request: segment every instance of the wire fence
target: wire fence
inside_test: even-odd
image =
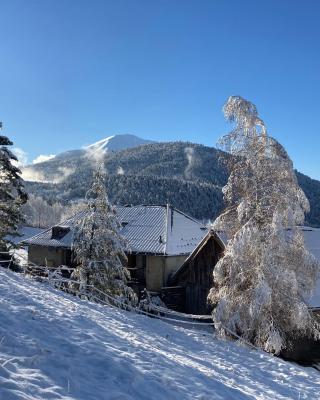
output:
[[[63,275],[69,275],[73,269],[66,266],[54,267],[43,266],[31,262],[21,254],[14,253],[6,253],[11,255],[11,260],[4,262],[12,264],[16,254],[17,258],[25,262],[20,264],[24,274],[41,281],[47,282],[50,286],[81,298],[96,302],[105,305],[123,309],[128,311],[177,324],[207,327],[214,327],[211,315],[196,315],[183,313],[151,304],[136,306],[132,305],[120,298],[111,295],[92,285],[85,285],[85,288],[81,288],[81,283]]]
[[[197,315],[184,313],[151,304],[149,304],[143,307],[135,306],[111,295],[92,285],[85,285],[85,289],[80,288],[81,283],[68,277],[64,277],[63,273],[70,273],[72,268],[66,266],[54,267],[42,266],[31,262],[21,254],[16,255],[15,251],[12,253],[4,252],[0,254],[11,254],[8,269],[14,263],[15,255],[26,263],[20,263],[24,274],[43,282],[47,282],[50,286],[63,291],[69,294],[110,307],[116,308],[143,315],[179,325],[211,328],[214,330],[214,323],[211,315]],[[241,337],[236,333],[232,331],[222,324],[220,326],[232,337],[251,348],[260,351],[262,350]]]

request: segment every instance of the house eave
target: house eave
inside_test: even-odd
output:
[[[175,284],[175,280],[176,280],[178,275],[184,270],[190,261],[191,260],[196,256],[211,238],[215,239],[222,249],[226,248],[225,247],[224,243],[222,241],[215,231],[211,229],[198,244],[192,253],[190,253],[188,257],[186,259],[174,274],[170,280],[171,284]]]
[[[153,256],[166,257],[188,256],[191,253],[187,252],[170,254],[161,252],[151,252],[143,251],[129,250],[125,252],[129,253],[127,254]],[[33,243],[23,242],[21,243],[29,247],[33,246],[36,247],[42,247],[60,249],[67,249],[71,250],[71,246],[63,245],[52,245],[41,243]]]

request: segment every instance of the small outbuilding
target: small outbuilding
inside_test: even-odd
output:
[[[213,271],[216,264],[219,259],[223,254],[227,240],[227,235],[223,232],[217,232],[210,230],[203,238],[182,264],[170,277],[168,281],[168,287],[164,287],[161,292],[163,301],[171,308],[191,314],[208,314],[211,310],[207,303],[207,297],[210,290],[214,285],[213,278]],[[304,226],[298,227],[303,233],[306,245],[310,252],[320,261],[320,229]],[[311,296],[305,299],[311,310],[320,316],[320,279],[318,279],[315,289]]]
[[[213,271],[214,267],[224,251],[224,244],[218,235],[211,229],[195,248],[185,261],[182,264],[177,271],[173,273],[168,282],[169,288],[162,288],[162,298],[168,305],[175,302],[180,305],[178,308],[182,311],[191,314],[210,314],[210,308],[207,303],[207,297],[209,292],[213,285]],[[169,298],[175,296],[175,301]],[[180,301],[176,299],[179,298],[178,293],[180,293]]]

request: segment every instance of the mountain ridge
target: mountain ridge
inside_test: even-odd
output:
[[[178,142],[155,142],[116,151],[108,151],[103,154],[103,159],[107,174],[106,183],[110,200],[116,204],[160,204],[168,203],[200,220],[214,219],[224,207],[221,189],[226,184],[228,177],[228,172],[225,161],[230,160],[230,155],[215,148],[189,142],[176,141]],[[65,158],[55,158],[32,166],[34,174],[42,177],[42,182],[26,182],[27,188],[30,192],[43,196],[49,202],[59,201],[66,204],[71,201],[83,198],[90,184],[92,177],[92,172],[96,164],[95,156],[82,150],[77,153],[65,153]],[[314,226],[320,226],[320,182],[310,178],[303,174],[296,172],[299,183],[305,192],[310,202],[311,210],[306,219],[307,224]]]

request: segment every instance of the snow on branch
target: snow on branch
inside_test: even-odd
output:
[[[120,224],[116,216],[115,208],[109,203],[105,186],[105,174],[102,170],[102,168],[98,168],[94,174],[94,180],[91,188],[86,195],[87,207],[86,211],[77,224],[74,235],[73,248],[75,255],[77,266],[72,277],[80,282],[80,294],[86,295],[88,285],[92,285],[111,295],[128,302],[136,303],[136,297],[132,289],[127,285],[130,277],[129,271],[126,267],[127,259],[125,252],[126,247],[126,243],[119,233]]]
[[[213,276],[214,286],[209,293],[208,300],[215,306],[213,317],[217,328],[221,334],[226,334],[226,328],[254,344],[270,352],[279,353],[283,348],[287,347],[297,338],[309,336],[319,337],[319,327],[309,311],[304,299],[312,290],[319,272],[319,263],[306,249],[302,233],[296,227],[304,222],[305,213],[309,211],[309,202],[297,182],[292,163],[285,149],[273,138],[267,135],[267,130],[254,105],[239,96],[231,96],[224,107],[225,118],[235,124],[232,131],[222,138],[220,142],[224,149],[237,156],[232,168],[228,181],[223,191],[227,208],[217,219],[214,224],[215,229],[226,231],[230,239],[224,254],[215,267]]]

